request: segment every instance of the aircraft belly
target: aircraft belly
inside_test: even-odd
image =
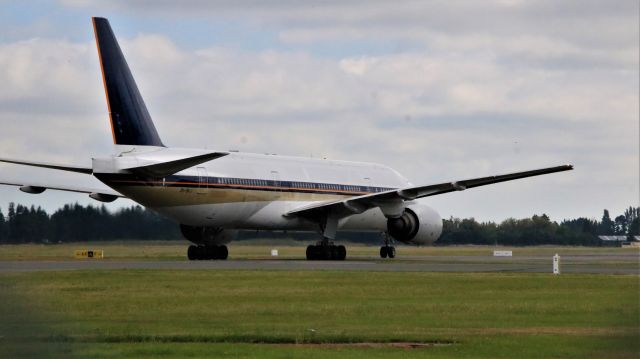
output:
[[[346,231],[386,231],[387,219],[379,208],[373,208],[360,214],[353,215],[342,220],[339,226],[339,230]]]
[[[237,202],[235,203],[209,204],[162,207],[152,207],[153,210],[184,224],[195,226],[201,226],[220,227],[237,229],[274,230],[315,230],[318,226],[299,218],[284,217],[283,214],[290,205],[285,202]]]
[[[282,215],[295,208],[317,200],[333,200],[340,197],[333,195],[308,194],[227,189],[209,189],[165,187],[159,186],[124,186],[116,189],[135,201],[181,223],[196,226],[207,226],[246,229],[305,230],[316,229],[310,223],[298,218],[287,218]]]
[[[237,203],[250,202],[248,203],[295,202],[288,210],[310,203],[318,201],[333,201],[346,198],[346,196],[331,194],[267,191],[244,189],[197,188],[189,187],[165,187],[158,185],[151,185],[147,186],[111,186],[116,190],[134,201],[149,207],[187,206],[194,205]]]
[[[151,185],[147,186],[119,186],[114,188],[131,199],[162,214],[180,223],[195,226],[206,226],[245,229],[318,231],[318,224],[298,217],[285,217],[284,214],[292,210],[317,201],[331,201],[345,198],[341,195],[310,193],[298,193],[233,189],[170,187]],[[340,222],[338,230],[354,231],[358,230],[381,231],[386,230],[386,220],[380,209],[374,208],[363,213],[351,216]]]

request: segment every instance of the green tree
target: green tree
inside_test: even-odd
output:
[[[614,233],[617,235],[626,235],[627,233],[627,225],[626,218],[624,215],[620,215],[615,218],[614,223]]]
[[[636,217],[629,225],[628,227],[628,231],[627,235],[630,236],[639,236],[640,234],[640,217]]]
[[[7,240],[7,226],[4,215],[1,208],[0,209],[0,244],[5,243]]]
[[[531,243],[541,243],[552,244],[556,242],[557,223],[551,221],[549,217],[545,214],[540,216],[534,215],[531,222],[532,225],[528,234]]]
[[[631,206],[625,210],[624,215],[626,219],[627,224],[629,224],[636,218],[640,217],[640,207],[633,207]]]
[[[625,215],[627,225],[627,229],[626,233],[629,238],[635,236],[640,235],[640,207],[630,207],[625,210],[624,217]]]
[[[611,220],[608,209],[605,209],[603,215],[601,223],[600,221],[599,234],[604,235],[610,235],[614,234],[614,222]]]
[[[497,237],[497,226],[495,223],[489,222],[478,223],[474,218],[464,219],[452,218],[443,220],[443,233],[437,243],[442,245],[451,244],[495,244]]]
[[[10,202],[8,208],[8,214],[6,222],[6,241],[7,243],[11,243],[13,238],[12,227],[13,224],[15,220],[15,204],[12,202]]]

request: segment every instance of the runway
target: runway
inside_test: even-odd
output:
[[[354,260],[338,261],[309,261],[301,259],[249,259],[217,261],[125,260],[72,260],[50,261],[39,260],[15,261],[0,261],[0,272],[66,271],[71,270],[273,270],[321,270],[344,271],[425,272],[515,272],[552,273],[552,256],[493,257],[489,256],[410,256],[412,257],[382,260],[374,257],[360,257]],[[640,256],[636,253],[624,253],[626,254],[594,255],[573,255],[561,257],[561,273],[624,274],[640,274]]]

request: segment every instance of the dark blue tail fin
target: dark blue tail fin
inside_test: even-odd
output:
[[[161,141],[120,48],[107,19],[95,17],[92,18],[107,100],[112,129],[114,144],[121,145],[164,146]]]

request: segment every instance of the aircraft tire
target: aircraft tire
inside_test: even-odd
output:
[[[337,258],[339,260],[345,260],[346,258],[346,247],[342,245],[336,246],[338,255]]]
[[[388,252],[387,253],[387,248],[388,247],[384,246],[380,248],[380,257],[383,258],[387,258]]]
[[[396,251],[395,247],[391,246],[389,248],[388,246],[387,252],[388,258],[395,258],[396,254]]]
[[[222,245],[214,248],[216,248],[216,255],[214,258],[214,259],[225,260],[228,258],[228,248],[224,245]]]
[[[317,246],[317,250],[319,254],[319,258],[317,259],[324,260],[331,260],[333,257],[333,246]]]
[[[187,258],[190,260],[197,260],[198,258],[198,247],[194,246],[195,245],[191,245],[188,247],[187,254]]]
[[[201,255],[200,259],[204,260],[208,260],[215,259],[217,254],[217,252],[216,247],[206,246],[200,247],[201,249]]]
[[[346,250],[345,246],[325,245],[309,245],[306,250],[306,260],[342,260],[346,259]]]
[[[309,260],[315,260],[315,247],[317,247],[313,245],[309,245],[306,250],[306,259]]]
[[[199,260],[206,260],[208,257],[208,252],[207,247],[201,246],[197,246],[197,252],[196,250],[197,255],[196,259]]]
[[[330,260],[339,260],[339,256],[338,247],[333,245],[332,244],[329,248],[329,258],[326,259]]]

